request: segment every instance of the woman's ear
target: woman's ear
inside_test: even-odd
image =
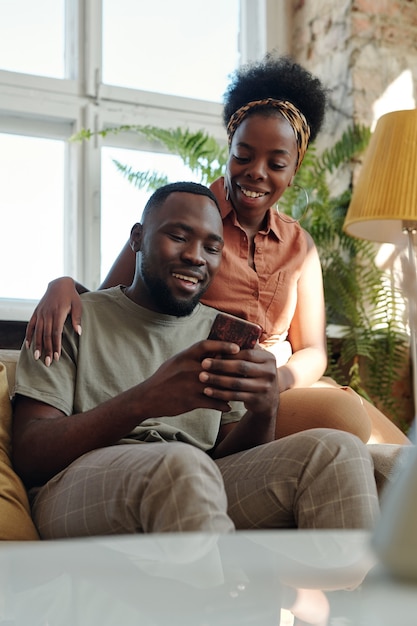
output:
[[[291,178],[290,182],[288,183],[288,187],[291,187],[293,184],[295,176],[295,173]]]
[[[138,223],[135,223],[131,230],[130,237],[130,246],[132,250],[136,253],[140,251],[142,239],[142,224]]]

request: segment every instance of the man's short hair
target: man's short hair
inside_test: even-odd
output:
[[[184,181],[167,184],[157,189],[148,200],[144,208],[142,216],[142,223],[146,219],[151,212],[162,205],[170,194],[177,192],[189,193],[197,195],[202,195],[208,197],[215,205],[220,212],[220,208],[217,199],[211,190],[207,187],[199,183]]]

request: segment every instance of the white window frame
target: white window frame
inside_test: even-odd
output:
[[[67,35],[66,68],[69,79],[55,79],[0,70],[0,132],[60,139],[66,139],[83,128],[100,129],[119,124],[148,124],[166,128],[182,126],[195,130],[203,129],[214,136],[220,142],[226,141],[221,119],[222,106],[217,103],[108,85],[101,83],[102,0],[66,0],[66,27]],[[108,145],[146,150],[159,150],[135,134],[124,133],[77,143],[67,143],[65,181],[65,232],[64,271],[90,288],[97,288],[100,283],[100,231],[101,145]],[[277,48],[273,33],[280,37],[281,52],[285,52],[283,18],[287,19],[288,0],[241,0],[241,19],[240,50],[242,62],[262,57],[267,49]],[[31,301],[0,298],[0,320],[28,320],[36,303]],[[282,26],[275,31],[271,27],[271,22]]]

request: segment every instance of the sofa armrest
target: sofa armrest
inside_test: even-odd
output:
[[[0,361],[5,365],[6,369],[9,391],[10,395],[12,395],[15,383],[15,379],[16,367],[20,352],[20,350],[6,349],[0,349]]]

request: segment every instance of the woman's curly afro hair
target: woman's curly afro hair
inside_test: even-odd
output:
[[[310,141],[315,139],[323,123],[327,101],[327,93],[319,79],[289,57],[285,56],[277,56],[269,52],[262,61],[248,64],[240,67],[232,74],[230,83],[224,95],[223,121],[226,127],[233,113],[243,106],[250,102],[267,98],[290,101],[303,113],[306,118],[311,130]]]

